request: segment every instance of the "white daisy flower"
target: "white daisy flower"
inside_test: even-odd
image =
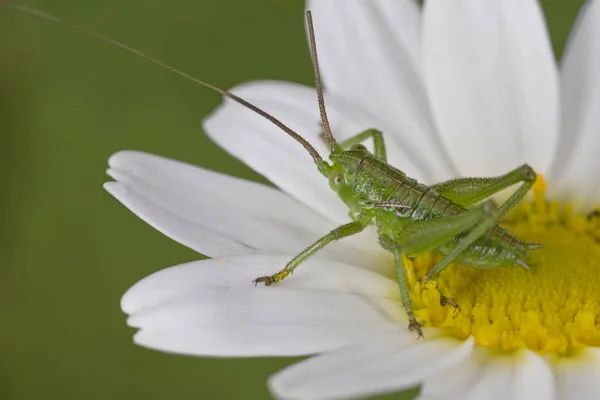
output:
[[[460,305],[460,310],[440,306],[438,290],[417,279],[436,262],[433,254],[422,255],[407,266],[416,316],[426,326],[424,340],[408,330],[390,255],[379,247],[372,230],[329,245],[299,268],[294,276],[272,287],[253,287],[253,278],[278,271],[293,255],[347,219],[347,210],[319,173],[305,150],[271,124],[228,100],[203,125],[211,138],[278,186],[279,190],[145,153],[126,151],[111,156],[109,174],[117,181],[106,183],[106,189],[136,214],[169,237],[213,259],[168,268],[139,281],[123,296],[122,305],[139,345],[180,354],[229,357],[315,355],[272,376],[268,384],[274,396],[284,399],[323,399],[357,397],[423,385],[419,399],[594,399],[600,392],[600,221],[583,213],[600,204],[600,188],[597,155],[600,148],[600,2],[590,0],[582,10],[560,69],[555,64],[542,12],[536,0],[483,1],[429,0],[421,10],[413,1],[347,0],[308,2],[314,16],[327,104],[334,134],[341,140],[372,126],[384,131],[390,163],[428,184],[459,175],[483,176],[504,173],[526,161],[547,178],[548,198],[541,180],[535,186],[533,200],[524,201],[506,223],[521,239],[546,245],[532,253],[531,271],[515,268],[484,270],[452,265],[440,274],[436,284]],[[255,82],[235,88],[234,92],[281,119],[326,155],[327,151],[319,138],[319,117],[313,88],[282,82]]]

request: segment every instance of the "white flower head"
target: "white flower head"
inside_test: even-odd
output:
[[[423,385],[419,399],[595,399],[600,391],[600,223],[594,215],[581,214],[600,204],[599,163],[600,125],[600,2],[590,0],[582,9],[560,68],[554,60],[542,12],[536,0],[482,1],[427,0],[422,9],[413,1],[376,0],[308,1],[314,16],[329,117],[335,137],[340,141],[372,126],[384,131],[390,163],[428,185],[455,176],[501,175],[526,161],[547,179],[536,184],[533,199],[527,200],[505,221],[519,237],[546,244],[533,255],[531,271],[512,268],[481,270],[453,265],[440,274],[436,285],[458,302],[460,310],[441,306],[438,289],[421,284],[418,279],[437,259],[432,253],[419,256],[407,266],[416,317],[426,325],[424,340],[409,332],[390,255],[380,247],[372,229],[330,245],[301,265],[295,275],[272,287],[253,287],[253,278],[280,270],[295,254],[349,218],[348,211],[316,168],[304,149],[264,119],[228,100],[203,123],[210,138],[273,182],[279,190],[145,153],[129,151],[117,153],[110,160],[108,191],[132,211],[167,236],[213,259],[167,268],[140,281],[123,296],[122,305],[131,326],[138,328],[135,343],[163,351],[192,355],[226,357],[315,355],[272,376],[268,384],[274,396],[284,399],[331,399],[360,397]],[[320,121],[313,88],[283,82],[254,82],[234,88],[233,92],[279,118],[314,145],[322,155],[328,152],[319,135]]]

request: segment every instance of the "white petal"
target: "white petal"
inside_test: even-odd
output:
[[[600,200],[600,195],[598,153],[600,149],[600,85],[600,1],[588,1],[581,11],[575,28],[569,39],[561,70],[561,84],[562,126],[561,137],[557,159],[552,171],[551,182],[557,193],[561,197],[573,200],[583,200],[585,206],[596,205]]]
[[[476,348],[471,355],[461,363],[452,368],[442,372],[426,380],[422,386],[420,394],[416,400],[431,400],[454,399],[465,393],[473,384],[481,370],[482,366],[482,361],[478,354],[482,352]]]
[[[117,182],[106,183],[106,188],[109,192],[141,218],[169,237],[203,254],[213,257],[247,254],[258,252],[278,254],[297,253],[338,225],[319,215],[278,190],[259,184],[235,178],[150,154],[132,151],[123,151],[112,156],[109,161],[110,168],[108,172]],[[359,235],[328,245],[318,255],[330,259],[344,261],[383,272],[391,269],[391,263],[371,233]]]
[[[421,30],[421,21],[420,8],[416,1],[410,0],[397,1],[393,0],[354,0],[344,1],[344,7],[340,7],[334,0],[323,1],[307,0],[306,10],[311,10],[315,24],[316,37],[318,46],[331,46],[336,57],[332,56],[327,52],[323,56],[328,59],[328,63],[337,63],[342,67],[348,67],[343,61],[342,52],[346,52],[349,58],[345,59],[351,68],[358,67],[350,61],[355,61],[365,64],[369,63],[360,55],[374,50],[366,48],[368,44],[373,45],[382,40],[392,47],[395,51],[401,51],[414,66],[414,70],[420,70],[421,56],[420,42]],[[364,27],[366,33],[377,40],[368,40],[369,38],[357,37],[360,43],[352,42],[350,37],[346,35]],[[362,50],[356,52],[350,51],[350,45]],[[326,72],[333,74],[333,80],[337,69],[331,69]],[[328,23],[319,24],[320,19]],[[353,29],[341,29],[347,26]],[[395,57],[392,52],[388,57]],[[344,90],[342,84],[339,89]]]
[[[557,400],[563,400],[575,399],[580,400],[597,400],[600,392],[600,350],[596,348],[586,348],[581,355],[570,358],[562,358],[558,363],[556,368],[557,384]]]
[[[481,1],[477,0],[430,0],[425,3],[423,27],[423,47],[425,76],[434,115],[447,147],[463,175],[493,175],[503,173],[526,161],[540,172],[547,172],[556,148],[558,123],[558,79],[555,63],[542,13],[536,0]]]
[[[500,400],[522,400],[531,399],[550,400],[554,399],[554,391],[553,374],[545,360],[538,355],[530,351],[522,351],[513,355],[503,356],[478,348],[461,364],[427,380],[423,386],[418,400],[477,400],[481,399]]]
[[[447,178],[454,174],[454,170],[435,130],[421,75],[420,26],[420,9],[414,0],[385,0],[381,1],[347,0],[342,8],[337,1],[308,1],[307,6],[313,14],[320,66],[326,91],[353,102],[369,115],[370,125],[383,131],[386,135],[387,143],[396,142],[402,151],[390,157],[392,163],[409,174],[428,183]]]
[[[472,339],[462,342],[446,338],[427,340],[408,340],[393,333],[374,337],[368,342],[317,356],[289,367],[270,378],[269,386],[278,399],[337,399],[397,391],[417,385],[425,379],[442,371],[450,369],[468,356],[473,347]]]
[[[140,330],[135,337],[135,343],[164,351],[195,355],[228,356],[301,355],[325,351],[354,343],[383,332],[400,331],[399,336],[409,335],[405,328],[406,318],[400,301],[396,282],[374,273],[344,264],[312,259],[302,264],[294,275],[273,287],[255,286],[251,281],[261,275],[273,273],[280,269],[289,258],[284,256],[247,256],[234,258],[198,261],[166,269],[152,275],[137,283],[122,298],[122,309],[131,316],[127,322]]]
[[[552,400],[556,398],[554,378],[553,373],[546,361],[539,355],[531,351],[526,350],[517,355],[517,362],[515,366],[514,379],[512,390],[514,400],[528,400],[532,399],[547,400]]]

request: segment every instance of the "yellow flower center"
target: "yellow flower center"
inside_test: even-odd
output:
[[[502,224],[521,239],[527,242],[543,243],[545,247],[530,251],[529,270],[518,267],[499,268],[486,270],[451,264],[432,282],[422,283],[418,280],[439,260],[439,256],[429,253],[408,262],[407,269],[415,314],[418,320],[426,326],[440,327],[461,340],[473,335],[477,344],[505,352],[510,352],[520,348],[527,348],[540,353],[570,354],[586,345],[600,347],[600,216],[573,214],[570,206],[547,202],[545,198],[546,184],[539,177],[533,189],[533,201],[523,201]],[[458,303],[459,309],[441,305],[438,288],[446,296]]]

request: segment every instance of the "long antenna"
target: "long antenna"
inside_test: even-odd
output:
[[[310,48],[311,52],[314,75],[318,99],[320,113],[323,130],[323,133],[329,144],[332,149],[338,144],[332,134],[326,111],[320,74],[314,29],[311,11],[307,9],[306,14],[308,27]]]
[[[302,145],[310,154],[316,164],[322,163],[323,159],[312,145],[304,138],[273,116],[254,105],[230,92],[194,77],[172,66],[123,43],[80,26],[68,21],[26,6],[4,0],[0,0],[0,4],[4,4],[20,11],[69,26],[83,33],[114,45],[145,59],[187,79],[195,83],[215,91],[260,115],[274,124]]]

